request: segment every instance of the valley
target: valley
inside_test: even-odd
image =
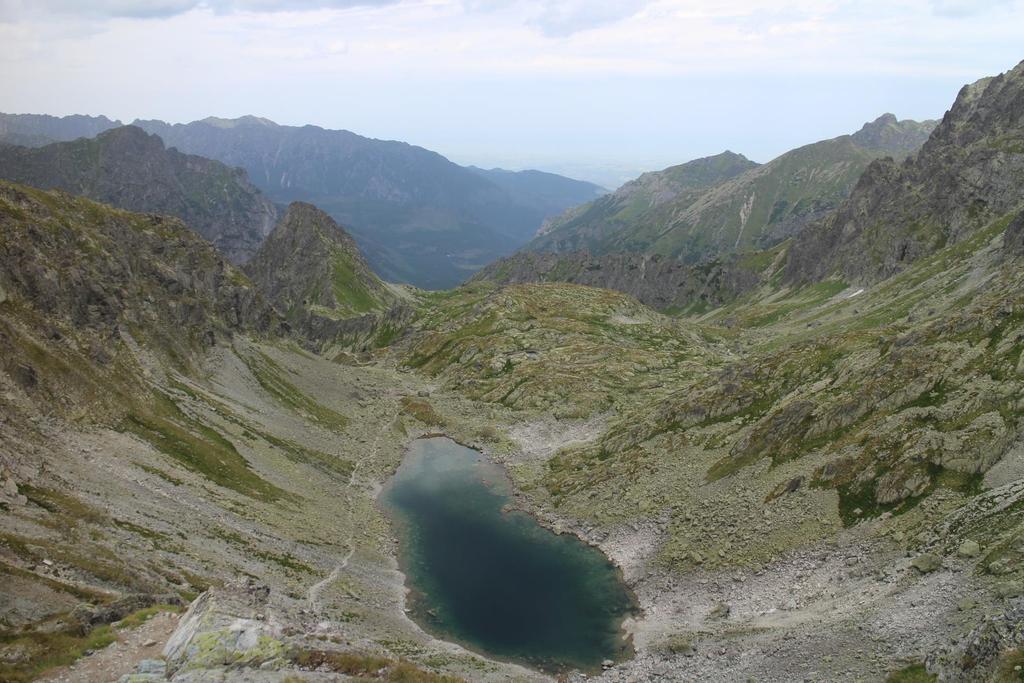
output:
[[[1024,663],[1024,249],[1024,69],[966,85],[937,126],[881,118],[860,132],[860,145],[895,144],[900,158],[856,152],[861,168],[822,186],[800,185],[786,201],[814,208],[761,222],[758,235],[730,232],[741,210],[729,202],[790,162],[757,166],[738,155],[696,161],[637,184],[721,209],[725,224],[707,219],[691,256],[640,238],[602,221],[572,235],[613,237],[592,252],[534,249],[497,261],[458,287],[433,291],[386,281],[332,208],[296,200],[286,207],[267,205],[239,171],[171,150],[138,129],[115,128],[94,139],[0,151],[13,182],[0,181],[0,570],[0,680],[19,682],[92,671],[118,681],[605,681],[1014,681]],[[198,203],[189,186],[237,190],[269,230],[229,250],[189,216],[198,209],[218,229],[239,215],[217,190]],[[108,194],[138,172],[92,160],[115,158],[118,135],[142,149],[158,193]],[[217,120],[197,127],[215,139],[253,125],[287,136],[268,122]],[[640,224],[675,234],[652,199]],[[529,630],[531,615],[554,605],[560,615]],[[598,213],[636,190],[633,186],[589,206]],[[807,178],[821,161],[814,154],[787,178]],[[501,177],[505,193],[538,179]],[[117,646],[147,658],[114,657]],[[396,154],[431,155],[405,145]]]

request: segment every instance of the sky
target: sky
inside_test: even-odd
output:
[[[103,114],[127,122],[139,117],[184,122],[211,116],[259,115],[281,123],[343,128],[372,137],[403,140],[438,151],[458,163],[549,170],[614,185],[636,174],[730,149],[762,162],[798,145],[850,132],[885,112],[916,119],[942,117],[963,84],[1007,70],[1024,59],[1024,0],[251,0],[0,0],[0,110],[8,113]]]

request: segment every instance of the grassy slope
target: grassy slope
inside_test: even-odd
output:
[[[837,280],[793,290],[770,285],[742,300],[693,320],[658,317],[622,295],[568,285],[517,286],[498,291],[476,286],[431,299],[423,326],[430,329],[412,347],[409,362],[476,398],[520,408],[546,408],[572,416],[612,410],[611,429],[595,443],[566,450],[543,465],[517,469],[519,481],[539,503],[600,526],[667,515],[668,540],[660,552],[663,562],[681,569],[694,563],[752,563],[834,533],[836,529],[888,511],[900,513],[890,524],[914,529],[980,492],[983,474],[1011,444],[1019,427],[1022,349],[1024,345],[1024,275],[999,249],[1006,220],[1000,220],[968,241],[944,249],[897,277],[859,294]],[[733,537],[710,534],[705,509],[718,524],[737,526]],[[686,341],[675,350],[665,340]]]
[[[723,177],[714,183],[687,187],[670,200],[656,199],[658,190],[674,181],[671,168],[661,172],[662,179],[650,188],[638,182],[635,190],[607,196],[570,213],[547,235],[534,240],[539,249],[556,239],[573,241],[574,249],[586,249],[597,254],[631,251],[661,254],[692,262],[722,254],[747,251],[782,240],[798,225],[841,202],[849,193],[868,164],[885,153],[858,146],[848,136],[812,144],[793,150],[764,165],[748,170],[735,178]]]

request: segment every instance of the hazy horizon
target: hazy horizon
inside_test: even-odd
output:
[[[613,187],[630,176],[730,149],[762,163],[793,147],[855,131],[884,112],[918,120],[941,117],[963,84],[1010,69],[1022,58],[1018,28],[1024,24],[1024,0],[920,0],[902,3],[733,0],[729,2],[492,0],[101,0],[83,5],[72,0],[0,0],[0,61],[7,77],[0,110],[14,113],[101,114],[127,122],[137,118],[184,122],[211,116],[260,115],[281,124],[346,129],[368,137],[401,140],[433,150],[460,164],[552,171]]]

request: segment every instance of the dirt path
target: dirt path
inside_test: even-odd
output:
[[[118,680],[121,676],[134,672],[138,661],[146,659],[160,659],[163,646],[178,624],[179,615],[167,612],[163,612],[156,615],[139,627],[118,632],[118,641],[101,650],[81,659],[69,666],[51,670],[38,680],[49,683],[110,683]]]
[[[331,571],[329,575],[309,588],[307,596],[310,611],[317,615],[321,614],[322,608],[320,601],[320,596],[324,589],[336,581],[347,567],[356,550],[355,538],[356,530],[354,527],[346,543],[349,549],[338,565]],[[363,464],[372,458],[376,458],[379,448],[380,434],[379,431],[371,446],[363,457],[356,462],[350,476],[348,487],[353,494],[359,471]],[[397,405],[394,410],[397,414]]]

